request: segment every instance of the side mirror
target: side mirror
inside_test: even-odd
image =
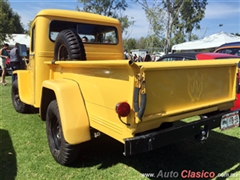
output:
[[[26,57],[27,55],[27,46],[24,44],[19,44],[18,48],[19,52],[19,55],[22,57]]]

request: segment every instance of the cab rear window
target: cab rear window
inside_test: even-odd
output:
[[[87,39],[84,43],[107,44],[118,44],[118,37],[117,30],[115,27],[111,26],[107,26],[91,24],[86,24],[74,22],[61,21],[57,20],[53,20],[50,24],[49,33],[49,37],[51,41],[55,41],[57,36],[59,32],[66,29],[70,29],[76,32],[80,36],[81,40],[83,37]]]

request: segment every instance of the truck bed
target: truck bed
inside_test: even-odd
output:
[[[226,110],[232,107],[236,97],[236,77],[238,60],[229,60],[197,61],[165,62],[151,62],[135,63],[130,61],[124,60],[94,61],[65,61],[47,62],[51,70],[50,79],[72,79],[78,83],[84,98],[85,103],[90,122],[90,126],[109,135],[122,142],[124,138],[129,138],[134,137],[134,134],[157,128],[164,122],[173,122],[185,118],[210,112]],[[131,108],[131,113],[126,117],[122,117],[120,122],[115,110],[116,106],[120,102],[128,102]]]

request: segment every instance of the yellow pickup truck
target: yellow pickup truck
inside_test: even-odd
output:
[[[240,59],[205,61],[163,62],[158,63],[150,62],[134,62],[124,59],[121,32],[121,26],[118,20],[103,16],[83,12],[62,10],[47,9],[39,12],[33,21],[31,28],[31,39],[29,53],[29,61],[25,70],[14,71],[17,77],[12,86],[12,102],[16,111],[22,113],[28,113],[32,107],[39,110],[40,118],[46,122],[47,136],[51,154],[57,162],[63,165],[68,165],[75,161],[80,153],[81,143],[88,141],[102,133],[106,134],[122,143],[125,156],[149,151],[189,136],[194,136],[200,140],[206,140],[210,130],[219,127],[223,129],[239,126],[239,111],[229,111],[236,98],[236,77],[238,70],[237,66]],[[193,116],[205,117],[183,125],[176,125],[179,120]]]

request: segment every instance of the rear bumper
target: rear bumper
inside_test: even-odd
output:
[[[149,133],[148,133],[131,138],[124,139],[125,142],[124,147],[124,155],[128,156],[131,155],[145,152],[153,150],[165,145],[176,142],[182,139],[186,138],[190,136],[197,136],[201,135],[203,129],[208,132],[212,129],[219,127],[220,127],[221,120],[223,115],[228,113],[224,112],[226,113],[220,113],[218,114],[205,119],[198,120],[193,122],[184,124],[180,126],[174,127]],[[239,115],[239,111],[237,111],[238,113]]]

